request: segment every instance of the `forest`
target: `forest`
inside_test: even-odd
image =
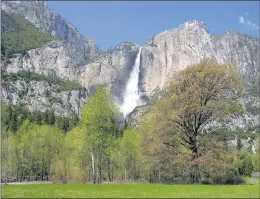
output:
[[[227,130],[224,122],[226,118],[240,116],[244,109],[239,102],[242,92],[240,79],[231,65],[219,65],[210,60],[203,60],[202,62],[175,73],[164,90],[163,90],[149,102],[147,110],[140,119],[140,125],[132,126],[126,123],[122,128],[118,123],[120,115],[119,108],[111,98],[108,88],[104,85],[97,86],[94,93],[88,98],[88,102],[82,107],[80,118],[74,118],[75,122],[69,119],[63,122],[71,125],[65,129],[56,122],[63,119],[57,119],[53,112],[45,113],[28,113],[20,114],[21,110],[10,105],[2,104],[2,132],[1,136],[2,144],[1,156],[2,168],[1,178],[3,183],[22,181],[51,181],[59,183],[77,183],[132,182],[167,183],[174,184],[239,184],[244,183],[243,176],[250,176],[254,172],[259,172],[259,132],[256,127],[252,126],[255,133],[247,133],[246,129],[239,132]],[[244,146],[241,138],[250,136],[256,141],[250,146]],[[236,136],[236,145],[230,145],[228,141],[235,138]],[[255,150],[254,154],[251,148],[253,144]],[[222,125],[213,124],[218,122]]]

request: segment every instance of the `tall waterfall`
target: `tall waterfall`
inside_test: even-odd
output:
[[[139,80],[140,64],[140,57],[141,51],[142,49],[140,48],[135,61],[135,64],[131,72],[130,77],[127,83],[123,99],[124,99],[124,101],[122,105],[121,104],[120,109],[124,116],[125,118],[136,106],[141,105],[141,102],[139,94],[138,84]]]

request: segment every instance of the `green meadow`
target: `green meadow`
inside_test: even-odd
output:
[[[28,198],[32,197],[45,198],[259,198],[259,179],[255,178],[249,178],[246,185],[178,185],[156,184],[99,184],[101,185],[93,184],[18,184],[2,185],[2,198]]]

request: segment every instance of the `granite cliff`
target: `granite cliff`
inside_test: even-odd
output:
[[[249,81],[258,78],[260,69],[259,64],[259,48],[260,50],[259,38],[257,38],[242,34],[233,30],[228,31],[222,35],[211,35],[202,22],[193,20],[185,23],[179,27],[158,34],[150,38],[143,47],[141,63],[142,76],[140,85],[143,95],[149,95],[157,87],[162,88],[175,71],[183,69],[188,66],[194,64],[199,63],[202,58],[211,58],[221,64],[224,63],[229,63],[235,66],[243,81],[248,85]]]
[[[91,59],[97,56],[102,52],[98,49],[93,40],[89,37],[84,36],[83,34],[79,32],[75,26],[68,22],[60,15],[54,11],[48,8],[47,1],[2,1],[1,4],[1,9],[9,13],[16,13],[20,14],[34,24],[37,28],[41,28],[44,32],[48,33],[58,38],[71,43],[76,44],[85,59]]]

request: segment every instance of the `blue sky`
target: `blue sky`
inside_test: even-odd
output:
[[[240,32],[245,33],[259,37],[259,1],[250,2],[248,1],[231,1],[227,2],[221,1],[174,1],[170,2],[154,1],[113,1],[107,2],[95,1],[48,1],[49,7],[62,15],[66,20],[70,22],[85,35],[89,36],[95,40],[96,44],[100,46],[104,50],[110,47],[114,47],[122,41],[130,41],[142,45],[151,36],[165,30],[177,27],[189,20],[199,20],[204,22],[208,30],[213,34],[221,34],[230,29],[234,29]]]

